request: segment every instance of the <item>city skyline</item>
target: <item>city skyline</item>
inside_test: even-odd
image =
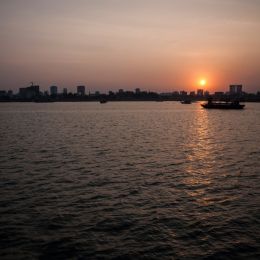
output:
[[[15,94],[15,95],[20,93],[22,89],[27,89],[35,86],[39,88],[40,93],[45,94],[65,94],[63,93],[70,94],[80,93],[86,95],[95,93],[104,94],[108,94],[111,92],[115,93],[122,92],[148,92],[146,93],[153,92],[159,94],[177,94],[186,93],[192,95],[202,91],[203,93],[212,94],[220,93],[227,94],[237,91],[237,87],[241,89],[237,92],[250,94],[255,94],[259,95],[260,91],[253,92],[249,92],[244,89],[242,84],[231,84],[222,90],[216,91],[210,91],[204,88],[202,83],[198,88],[194,89],[188,90],[184,88],[180,89],[173,89],[170,91],[163,91],[159,92],[148,89],[144,89],[139,87],[135,87],[124,89],[125,88],[114,89],[110,89],[106,91],[100,91],[100,89],[92,89],[87,86],[83,84],[69,87],[61,87],[53,84],[47,87],[43,87],[38,84],[34,84],[34,82],[30,82],[31,85],[26,86],[18,89],[16,92],[11,89],[6,90],[0,89],[1,94],[4,90],[8,94],[11,90],[12,95]]]
[[[258,69],[260,65],[260,37],[257,33],[260,26],[260,2],[255,0],[245,1],[240,0],[218,1],[213,0],[209,1],[202,0],[180,1],[119,1],[115,0],[107,1],[77,1],[61,0],[49,1],[14,0],[0,2],[0,32],[1,36],[0,89],[18,91],[19,88],[27,86],[29,81],[33,80],[46,89],[53,84],[72,92],[73,86],[85,85],[91,89],[106,92],[111,90],[140,88],[158,92],[169,92],[177,90],[194,91],[201,87],[200,83],[204,78],[207,83],[202,88],[211,92],[226,90],[230,84],[243,84],[245,91],[255,93],[259,91],[260,81],[260,75]]]

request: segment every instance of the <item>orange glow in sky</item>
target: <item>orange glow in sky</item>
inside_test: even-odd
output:
[[[254,0],[249,1],[241,0],[213,0],[209,1],[201,0],[159,0],[136,0],[130,1],[110,0],[89,1],[49,0],[42,1],[28,0],[14,0],[10,1],[0,1],[0,33],[1,37],[0,60],[0,90],[17,90],[21,87],[26,87],[31,80],[40,85],[42,90],[47,89],[52,85],[57,85],[59,89],[66,88],[70,91],[74,91],[76,85],[85,85],[88,90],[106,92],[110,90],[115,91],[119,89],[132,90],[137,87],[146,90],[161,92],[168,92],[180,90],[192,91],[198,88],[206,88],[210,91],[227,91],[230,84],[243,84],[243,90],[255,92],[259,90],[260,82],[260,36],[259,32],[260,16],[260,1]]]

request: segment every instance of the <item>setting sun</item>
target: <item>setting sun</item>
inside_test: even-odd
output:
[[[207,85],[206,84],[206,80],[205,79],[201,79],[200,81],[200,85],[203,86]]]

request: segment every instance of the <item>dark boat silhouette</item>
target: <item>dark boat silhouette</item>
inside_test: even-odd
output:
[[[208,102],[208,103],[201,104],[202,107],[208,109],[242,109],[246,106],[238,103],[240,102],[238,100],[230,102],[213,102],[211,97],[210,99],[209,97]]]
[[[103,99],[101,100],[100,101],[101,104],[107,103],[107,100]]]
[[[181,104],[191,104],[191,100],[183,100],[182,99]]]
[[[159,98],[155,100],[157,101],[155,102],[161,102],[165,101],[161,98]]]
[[[35,99],[34,102],[37,103],[51,103],[55,102],[55,100],[48,98],[38,98],[40,99]]]

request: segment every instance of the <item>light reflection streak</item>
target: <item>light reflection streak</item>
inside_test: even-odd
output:
[[[195,111],[197,113],[193,121],[190,135],[192,136],[188,144],[189,150],[187,157],[187,166],[185,169],[186,176],[184,179],[184,184],[187,185],[187,192],[189,196],[196,200],[198,204],[202,206],[208,206],[211,202],[210,198],[207,197],[207,189],[211,184],[213,180],[214,165],[216,165],[215,154],[215,149],[214,144],[212,140],[212,126],[210,122],[209,112],[201,109]]]

